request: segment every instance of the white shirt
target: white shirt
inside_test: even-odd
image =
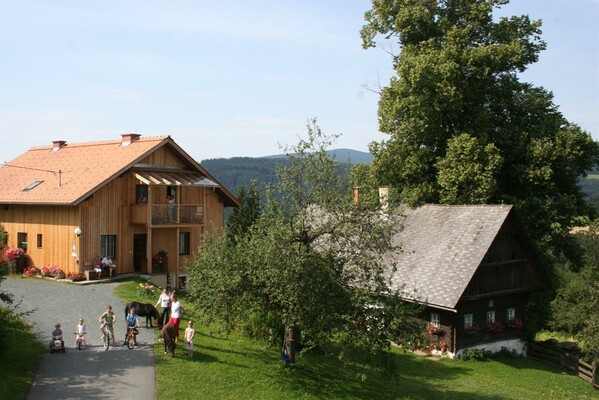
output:
[[[169,295],[164,293],[162,293],[159,299],[160,304],[161,302],[161,307],[163,308],[170,307],[170,302],[171,300]]]
[[[173,301],[171,308],[171,317],[174,318],[181,318],[181,305],[179,301],[178,300],[174,302]]]
[[[102,265],[112,265],[112,259],[109,257],[104,257],[101,262]]]

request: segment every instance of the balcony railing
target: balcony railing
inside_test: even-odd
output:
[[[147,224],[150,220],[150,225],[154,226],[159,225],[175,225],[200,224],[204,224],[204,213],[203,205],[178,205],[156,204],[154,205],[142,204],[131,205],[131,220],[133,224]]]

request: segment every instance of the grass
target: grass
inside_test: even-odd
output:
[[[543,341],[551,339],[555,339],[561,342],[573,342],[577,343],[578,341],[571,335],[563,332],[551,331],[544,330],[539,332],[535,335],[535,341]]]
[[[41,355],[46,349],[34,339],[29,326],[22,320],[14,316],[8,309],[0,307],[0,323],[2,323],[2,334],[0,346],[0,377],[2,377],[2,383],[0,386],[0,399],[7,399],[24,398],[29,389],[35,368]]]
[[[566,374],[556,368],[528,359],[499,358],[483,362],[468,362],[444,359],[440,360],[394,351],[384,363],[363,353],[346,354],[342,357],[311,354],[299,357],[295,366],[285,366],[280,359],[278,349],[236,334],[225,337],[217,333],[217,328],[196,325],[195,355],[192,360],[187,359],[183,341],[177,344],[176,357],[172,358],[165,354],[162,344],[155,346],[156,366],[156,399],[195,399],[200,398],[227,399],[430,399],[482,400],[543,398],[548,399],[596,399],[599,394],[592,386],[575,376]],[[139,280],[124,283],[118,287],[116,294],[124,299],[152,303],[154,298],[140,296],[137,291]],[[194,308],[183,299],[182,303],[186,310],[184,321],[194,318]]]

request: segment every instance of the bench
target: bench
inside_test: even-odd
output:
[[[110,277],[115,277],[117,269],[116,266],[113,266],[107,269],[102,269],[102,270],[100,274],[100,279]],[[97,279],[97,272],[92,268],[90,269],[85,269],[84,272],[86,280],[89,281],[95,279]]]

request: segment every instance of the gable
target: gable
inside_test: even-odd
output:
[[[394,237],[394,244],[402,249],[396,257],[397,271],[391,276],[392,286],[396,289],[402,289],[407,299],[425,302],[435,307],[450,309],[454,309],[512,209],[512,205],[426,205],[415,209],[406,209],[401,220],[402,228]]]

